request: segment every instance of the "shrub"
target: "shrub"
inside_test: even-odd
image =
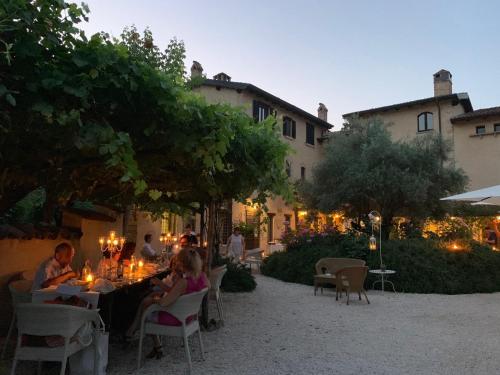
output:
[[[232,263],[226,258],[221,258],[218,265],[227,264],[227,271],[222,280],[221,287],[225,292],[249,292],[253,291],[256,287],[256,282],[254,277],[251,273],[250,269],[246,268],[243,264],[236,264]]]
[[[394,282],[397,290],[403,292],[452,294],[500,291],[500,253],[472,241],[468,241],[461,244],[466,251],[452,252],[446,249],[447,244],[438,240],[419,238],[421,239],[389,240],[383,242],[383,259],[386,267],[397,271],[396,275],[391,275],[390,280]],[[288,246],[287,251],[273,254],[266,259],[261,268],[263,274],[285,281],[313,285],[314,265],[319,259],[325,257],[344,257],[365,259],[370,269],[379,269],[379,253],[368,251],[368,237],[349,234],[331,234],[333,235],[303,238]],[[366,284],[369,288],[375,280],[374,275],[369,274]]]

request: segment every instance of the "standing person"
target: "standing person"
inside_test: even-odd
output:
[[[228,239],[227,244],[228,252],[229,256],[237,261],[244,259],[245,245],[244,238],[241,233],[239,227],[235,227],[232,234]]]
[[[185,227],[184,233],[183,236],[188,236],[189,238],[189,243],[192,245],[197,246],[198,244],[198,240],[196,234],[192,229],[192,225],[191,224],[187,224]]]
[[[143,258],[149,261],[155,260],[157,258],[157,254],[155,250],[153,249],[151,244],[152,240],[152,235],[147,233],[144,237],[144,239],[145,243],[141,251],[141,254]]]
[[[58,285],[65,282],[70,279],[78,277],[77,275],[71,268],[70,264],[72,261],[75,252],[73,247],[69,243],[63,242],[56,246],[53,256],[43,262],[39,267],[34,278],[32,290],[36,290],[48,287],[52,285]]]

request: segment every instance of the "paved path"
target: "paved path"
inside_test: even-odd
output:
[[[369,291],[370,305],[356,300],[349,306],[342,302],[336,302],[332,291],[313,297],[312,287],[285,283],[258,275],[258,287],[254,293],[224,294],[227,319],[224,327],[217,331],[203,334],[208,360],[200,362],[197,344],[193,342],[194,374],[240,375],[257,374],[500,374],[500,294],[463,295],[453,296],[381,293]],[[109,375],[136,374],[183,374],[186,367],[183,349],[177,339],[170,339],[163,360],[147,360],[142,369],[136,373],[136,346],[126,351],[111,347]]]

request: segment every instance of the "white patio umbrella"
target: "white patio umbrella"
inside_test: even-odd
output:
[[[497,185],[489,187],[464,193],[443,198],[440,200],[461,201],[470,202],[475,204],[496,205],[500,205],[500,185]]]

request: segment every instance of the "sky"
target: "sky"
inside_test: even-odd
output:
[[[329,108],[328,121],[338,129],[342,126],[342,114],[365,109],[433,96],[433,73],[445,68],[453,74],[453,92],[468,92],[475,109],[500,105],[500,24],[498,20],[500,1],[382,0],[351,1],[323,0],[251,0],[174,1],[166,0],[85,0],[91,10],[89,23],[81,25],[88,35],[102,30],[118,37],[125,26],[136,25],[139,30],[150,27],[156,43],[163,50],[173,36],[183,40],[187,50],[186,65],[188,73],[193,60],[200,61],[208,78],[220,72],[226,72],[234,81],[251,83],[315,115],[320,101]]]

